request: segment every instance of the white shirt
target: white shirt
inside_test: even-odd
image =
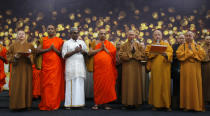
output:
[[[84,57],[82,53],[77,53],[65,59],[65,78],[66,80],[70,80],[76,78],[86,78],[86,71]],[[87,47],[84,41],[83,40],[79,40],[77,39],[76,41],[72,39],[69,40],[65,42],[64,43],[62,50],[62,57],[64,58],[65,55],[69,52],[70,52],[74,51],[76,47],[80,47],[81,44],[82,50],[85,50],[83,51],[87,52]]]

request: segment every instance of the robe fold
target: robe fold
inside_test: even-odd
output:
[[[181,45],[176,52],[177,58],[181,61],[180,74],[180,108],[182,109],[199,111],[203,111],[204,109],[203,99],[202,86],[201,66],[201,63],[200,63],[205,57],[205,52],[202,47],[194,43],[193,42],[191,46],[192,50],[189,49],[189,44],[185,43],[186,44]]]
[[[117,75],[117,71],[115,66],[116,62],[116,49],[112,43],[107,40],[105,40],[104,43],[105,47],[108,49],[110,54],[109,54],[103,50],[103,51],[98,52],[94,57],[94,72],[93,76],[94,84],[94,100],[95,104],[105,104],[113,101],[117,99],[115,88],[116,81]],[[101,47],[101,43],[100,43],[96,45],[95,49],[99,49]]]
[[[149,88],[149,95],[148,102],[156,108],[170,108],[171,102],[171,90],[170,92],[171,86],[171,65],[173,54],[173,50],[169,44],[161,40],[160,45],[166,45],[167,47],[166,51],[165,52],[167,56],[167,58],[163,56],[164,55],[150,53],[150,51],[151,45],[147,45],[145,52],[149,60],[150,64],[151,72],[151,76]],[[157,43],[153,43],[153,45],[155,44]]]
[[[32,66],[33,72],[33,96],[34,98],[38,98],[40,95],[40,78],[41,70],[38,70],[35,66],[35,65]]]
[[[40,110],[57,110],[60,106],[61,101],[64,100],[64,86],[65,88],[64,82],[65,84],[64,77],[64,67],[62,58],[55,52],[51,50],[51,51],[42,54],[42,58],[41,77],[40,81],[41,87],[41,101],[39,105]],[[42,49],[47,49],[53,44],[56,49],[60,51],[62,47],[64,41],[60,38],[56,37],[52,38],[44,37],[43,39],[42,37],[43,43]]]

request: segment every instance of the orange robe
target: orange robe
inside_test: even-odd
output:
[[[0,88],[2,88],[5,83],[5,79],[6,75],[4,71],[4,63],[1,59],[0,62]],[[0,48],[0,56],[4,57],[6,60],[6,52],[7,52],[6,48],[1,45]]]
[[[93,76],[94,84],[94,100],[95,104],[104,104],[113,101],[117,99],[116,94],[115,87],[117,75],[117,71],[115,67],[116,59],[116,49],[112,43],[107,40],[105,40],[104,43],[105,47],[109,50],[110,54],[106,53],[104,50],[97,53],[94,57],[94,72]],[[96,45],[95,49],[99,49],[101,47],[101,43],[100,43]]]
[[[42,55],[42,65],[40,82],[41,86],[41,102],[39,105],[40,110],[56,110],[60,107],[60,103],[63,99],[64,101],[64,78],[63,61],[61,57],[56,54],[56,52],[52,51],[52,50],[43,54]],[[42,48],[44,49],[48,49],[53,43],[54,47],[60,51],[62,47],[64,41],[60,38],[56,37],[52,38],[44,37],[43,40],[43,44]]]
[[[33,96],[34,98],[38,98],[40,95],[40,76],[41,72],[40,74],[41,70],[36,69],[35,65],[32,65],[33,71]]]

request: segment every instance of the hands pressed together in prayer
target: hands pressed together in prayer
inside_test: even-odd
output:
[[[49,49],[48,47],[48,51],[54,50],[52,51],[57,51],[57,50],[54,45],[53,43],[50,47]]]
[[[100,50],[101,52],[103,50],[109,54],[110,53],[102,41],[102,44]]]
[[[75,49],[75,53],[78,53],[82,51],[83,50],[79,47],[76,47]]]
[[[192,44],[189,44],[188,47],[191,51],[192,50],[192,46],[191,48]]]
[[[136,50],[136,48],[134,46],[134,41],[131,45],[131,53],[134,54]]]
[[[78,47],[76,47],[74,52],[76,53],[80,53],[84,54],[87,53],[83,50],[81,45]]]

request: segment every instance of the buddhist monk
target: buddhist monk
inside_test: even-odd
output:
[[[106,39],[106,31],[105,29],[101,29],[99,33],[99,39],[100,39],[99,43],[95,46],[94,50],[92,50],[88,53],[91,55],[94,55],[94,72],[93,76],[94,84],[94,99],[95,105],[91,108],[95,110],[99,109],[99,107],[97,106],[104,104],[104,109],[109,110],[112,108],[106,104],[117,99],[115,88],[116,81],[117,75],[117,71],[115,66],[116,62],[116,49],[112,43],[107,40]]]
[[[64,78],[63,61],[61,57],[61,53],[62,47],[64,41],[62,39],[55,36],[56,32],[55,28],[53,25],[49,25],[47,29],[48,35],[47,37],[43,37],[41,40],[40,45],[38,48],[37,52],[40,54],[42,54],[42,58],[41,77],[40,83],[41,85],[41,102],[39,105],[39,109],[42,110],[55,110],[59,109],[61,101],[64,100]]]
[[[180,94],[179,96],[180,90],[180,62],[177,58],[176,55],[176,51],[180,45],[184,44],[185,40],[185,36],[182,34],[180,34],[176,40],[177,40],[175,44],[171,47],[173,47],[173,61],[171,65],[171,77],[173,80],[173,88],[172,103],[172,108],[174,109],[178,109],[179,107],[179,98]]]
[[[33,57],[31,53],[34,49],[33,45],[27,42],[26,35],[24,31],[18,31],[17,34],[17,39],[14,44],[11,45],[8,50],[7,54],[7,58],[8,60],[11,64],[12,65],[11,80],[10,92],[11,92],[9,108],[12,110],[20,110],[28,108],[30,109],[32,104],[32,69]]]
[[[190,31],[185,34],[185,44],[183,44],[180,46],[176,52],[177,58],[181,61],[180,72],[180,108],[185,110],[185,111],[189,110],[200,111],[204,111],[203,97],[202,88],[201,66],[201,62],[205,57],[205,52],[203,48],[199,45],[197,45],[194,41],[195,36],[193,32]]]
[[[203,88],[204,102],[205,100],[206,104],[210,104],[210,36],[206,36],[205,38],[205,42],[203,47],[206,53],[206,56],[202,63],[202,68],[203,84]]]
[[[143,60],[145,56],[144,49],[142,45],[138,42],[134,40],[136,36],[135,32],[132,30],[131,29],[128,33],[128,41],[121,46],[119,54],[120,58],[122,62],[122,103],[126,108],[127,106],[134,107],[134,106],[136,107],[141,104],[142,104],[142,71],[141,60]]]
[[[0,44],[0,92],[4,91],[3,90],[3,86],[5,83],[5,79],[6,75],[4,71],[4,63],[7,63],[6,56],[7,50],[6,49],[2,44],[1,42]]]
[[[153,40],[152,44],[147,46],[145,50],[146,54],[148,58],[151,63],[151,75],[149,91],[149,99],[148,101],[153,107],[152,111],[153,110],[157,110],[157,108],[167,108],[169,112],[170,111],[171,111],[170,107],[171,103],[171,94],[170,96],[171,90],[170,92],[171,86],[171,65],[173,54],[173,50],[170,45],[166,42],[163,41],[162,36],[162,32],[159,30],[155,30],[153,34]],[[164,45],[167,47],[165,51],[165,52],[156,53],[152,52],[150,52],[151,45],[160,45]]]

